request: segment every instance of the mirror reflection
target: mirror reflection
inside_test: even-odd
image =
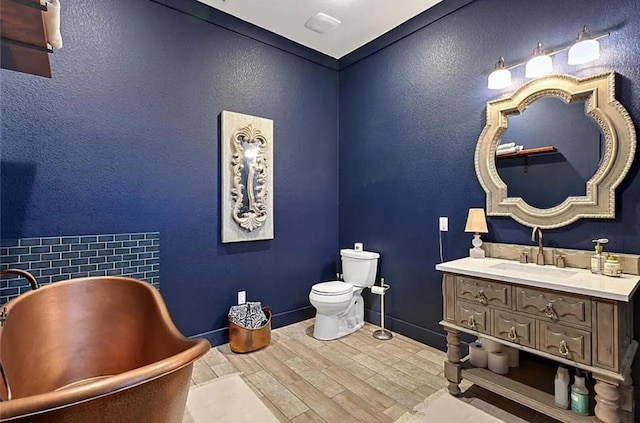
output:
[[[502,135],[500,145],[514,143],[519,151],[496,156],[496,167],[499,175],[506,185],[508,197],[520,197],[531,206],[543,209],[554,207],[561,203],[569,196],[586,196],[586,184],[599,167],[603,151],[603,138],[599,125],[586,114],[584,101],[565,103],[562,99],[552,96],[544,96],[532,102],[523,113],[509,116],[507,128]],[[538,147],[553,147],[556,151],[540,153],[531,152]]]

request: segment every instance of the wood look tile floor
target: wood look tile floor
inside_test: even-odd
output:
[[[316,422],[339,423],[345,422],[384,423],[393,422],[434,393],[447,385],[442,372],[445,353],[397,334],[390,341],[379,341],[372,337],[372,332],[378,328],[368,323],[360,330],[341,339],[330,341],[318,341],[312,337],[314,319],[273,330],[271,345],[261,350],[246,354],[234,354],[227,344],[212,348],[204,357],[195,362],[192,377],[192,386],[232,373],[240,373],[245,382],[281,422]],[[551,423],[556,421],[527,408],[463,381],[461,387],[465,393],[462,400],[508,423]]]

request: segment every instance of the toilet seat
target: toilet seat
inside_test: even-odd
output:
[[[339,296],[347,294],[351,294],[353,291],[353,285],[342,281],[330,281],[314,284],[312,287],[312,293],[317,295],[330,297]]]

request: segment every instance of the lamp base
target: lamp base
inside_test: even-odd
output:
[[[474,258],[485,258],[485,252],[483,249],[474,247],[469,250],[469,257]]]
[[[481,249],[482,243],[482,241],[479,233],[475,233],[472,242],[473,247],[469,251],[469,256],[473,258],[485,258],[485,253],[483,249]]]

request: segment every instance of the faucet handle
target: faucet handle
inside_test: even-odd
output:
[[[556,259],[556,267],[560,268],[564,268],[566,267],[566,263],[565,256],[563,255],[559,255]]]
[[[520,256],[520,263],[528,263],[528,255],[529,255],[527,251],[521,251]]]

